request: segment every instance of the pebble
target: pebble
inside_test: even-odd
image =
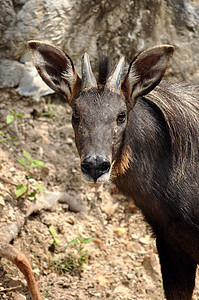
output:
[[[101,239],[97,238],[93,239],[93,242],[101,248],[103,248],[101,247],[105,244],[104,243]]]
[[[109,279],[108,281],[107,276],[103,276],[102,274],[97,274],[95,279],[100,286],[106,286],[110,284]]]
[[[41,272],[40,269],[36,268],[33,270],[35,274],[39,276]]]
[[[69,205],[67,204],[62,204],[62,208],[64,211],[68,211],[69,209]],[[67,220],[67,222],[71,224],[71,222]],[[74,224],[74,223],[73,222],[73,224]]]
[[[143,244],[148,245],[150,242],[150,236],[144,236],[146,237],[141,237],[139,240],[140,243]]]
[[[66,141],[67,144],[69,145],[73,145],[74,142],[73,141],[71,138],[67,138]]]
[[[137,234],[133,234],[131,237],[133,238],[131,239],[137,240],[139,238]]]
[[[17,293],[13,292],[12,295],[13,299],[16,300],[26,300],[26,297],[24,295]]]
[[[72,225],[76,224],[75,223],[75,219],[72,217],[68,217],[66,220],[66,222]],[[65,205],[67,205],[66,203]]]
[[[114,231],[119,237],[126,233],[127,229],[122,227],[119,227],[114,230]]]
[[[118,207],[119,204],[117,203],[113,204],[110,200],[110,202],[106,203],[106,206],[105,204],[103,208],[102,206],[102,210],[109,216],[113,215]]]
[[[0,205],[5,206],[5,202],[3,197],[1,195],[0,197]]]
[[[50,161],[54,163],[57,162],[58,158],[57,154],[55,150],[52,150],[48,152],[48,156]]]
[[[50,143],[50,142],[47,136],[43,135],[41,135],[42,138],[41,143],[44,144],[49,145]]]
[[[49,265],[45,262],[43,262],[43,268],[45,269],[49,269]]]

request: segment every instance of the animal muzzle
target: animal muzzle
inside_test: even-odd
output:
[[[109,160],[103,157],[99,156],[93,156],[90,156],[84,159],[81,164],[81,167],[83,178],[85,181],[91,184],[101,184],[109,180],[111,167],[111,164]]]

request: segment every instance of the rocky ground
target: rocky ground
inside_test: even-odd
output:
[[[70,108],[58,96],[46,97],[37,102],[27,97],[19,96],[14,89],[1,90],[0,99],[0,219],[1,236],[7,234],[6,229],[9,224],[15,224],[18,218],[22,216],[24,220],[23,225],[15,235],[11,242],[17,249],[26,254],[31,264],[41,292],[45,299],[53,300],[92,299],[157,299],[164,299],[160,271],[159,262],[154,240],[150,236],[150,230],[145,223],[140,212],[120,194],[114,186],[110,184],[96,190],[87,186],[81,180],[79,169],[79,160],[75,146],[73,131],[70,122]],[[18,269],[8,259],[2,258],[0,265],[0,299],[15,300],[30,299],[26,281]],[[63,191],[69,202],[61,203],[56,203],[49,209],[42,209],[39,205],[46,199],[46,194],[38,189],[35,197],[26,198],[23,196],[16,199],[16,185],[28,183],[30,192],[35,190],[34,184],[41,184],[50,196]],[[18,162],[18,158],[24,158],[22,150],[28,151],[34,159],[43,161],[46,165],[41,168],[31,168],[30,172]],[[87,262],[81,270],[78,266],[70,272],[64,272],[70,262],[65,260],[71,254],[74,258],[86,256]],[[77,247],[68,242],[77,238],[79,234],[84,238],[94,237],[92,241],[82,245],[84,252],[77,252]],[[13,113],[8,109],[13,109],[15,115],[10,125],[6,123],[6,116]],[[195,287],[194,300],[199,299],[199,288]],[[54,240],[50,231],[51,226],[55,227],[55,235]],[[30,175],[34,178],[26,179],[25,175]],[[26,213],[31,216],[25,217]],[[35,204],[36,209],[32,209]]]

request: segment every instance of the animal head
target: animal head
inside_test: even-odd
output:
[[[119,167],[125,169],[128,165],[128,160],[129,152],[123,150],[128,148],[128,145],[124,145],[125,130],[128,125],[128,114],[133,108],[138,98],[147,94],[161,81],[174,50],[173,46],[165,45],[154,47],[142,52],[135,57],[130,64],[127,73],[123,75],[124,61],[124,57],[120,58],[118,63],[112,72],[108,73],[107,63],[104,66],[105,70],[100,70],[104,75],[96,79],[92,71],[88,54],[84,54],[82,58],[82,74],[81,78],[77,73],[70,57],[58,48],[49,44],[36,41],[29,41],[28,45],[38,72],[46,84],[55,91],[64,95],[67,99],[69,104],[72,108],[72,123],[75,133],[75,139],[77,148],[81,161],[81,167],[83,179],[89,183],[95,185],[103,183],[109,179],[116,160],[120,157],[121,165]]]

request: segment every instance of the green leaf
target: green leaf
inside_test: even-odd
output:
[[[26,198],[32,197],[36,197],[34,196],[38,193],[35,191],[33,192],[29,193],[31,194],[26,195]]]
[[[16,198],[18,198],[24,194],[27,190],[27,186],[23,184],[19,184],[21,185],[17,185],[16,188]]]
[[[31,167],[34,167],[41,168],[45,166],[44,162],[39,160],[32,160],[31,165]]]
[[[37,183],[32,186],[36,187],[38,190],[42,190],[40,191],[45,192],[45,190],[43,186],[39,184],[38,185]]]
[[[23,158],[19,158],[18,161],[20,164],[27,168],[30,168],[30,165],[27,164]]]
[[[49,230],[52,236],[54,237],[56,235],[56,231],[53,225],[50,225],[49,228]]]
[[[78,245],[79,243],[80,242],[76,239],[74,239],[68,242],[71,244],[73,244]]]
[[[2,139],[1,138],[0,143],[5,141],[9,139],[7,138],[3,138],[5,139]]]
[[[5,137],[7,136],[1,131],[0,132],[0,136],[1,134],[4,138],[0,140],[0,143],[5,141],[9,139]]]
[[[57,234],[55,229],[54,226],[50,225],[52,226],[49,226],[49,228],[50,232],[53,237],[54,241],[49,242],[52,244],[54,243],[59,244],[60,244],[60,242],[57,238]]]
[[[81,234],[79,233],[77,234],[78,240],[82,243],[83,242],[83,238]]]
[[[9,108],[9,111],[14,115],[15,115],[15,111],[13,109]]]
[[[60,242],[57,238],[56,236],[55,238],[54,238],[51,240],[50,241],[51,246],[52,244],[56,244],[59,245],[60,243]]]
[[[6,122],[7,124],[11,124],[14,120],[14,115],[10,114],[9,113],[6,117]]]
[[[59,259],[57,258],[52,256],[52,258],[51,258],[53,262],[55,262]]]
[[[23,116],[23,115],[19,113],[16,113],[16,115],[20,120],[22,124]]]
[[[23,153],[24,157],[26,157],[30,162],[32,159],[31,154],[27,151],[23,149]]]
[[[93,241],[94,238],[92,237],[90,238],[84,238],[82,242],[82,243],[87,244]]]
[[[50,245],[54,244],[54,239],[52,239],[49,241]]]
[[[1,131],[0,130],[0,134],[4,137],[7,136]]]
[[[30,175],[25,175],[26,180],[32,179],[34,177]]]

